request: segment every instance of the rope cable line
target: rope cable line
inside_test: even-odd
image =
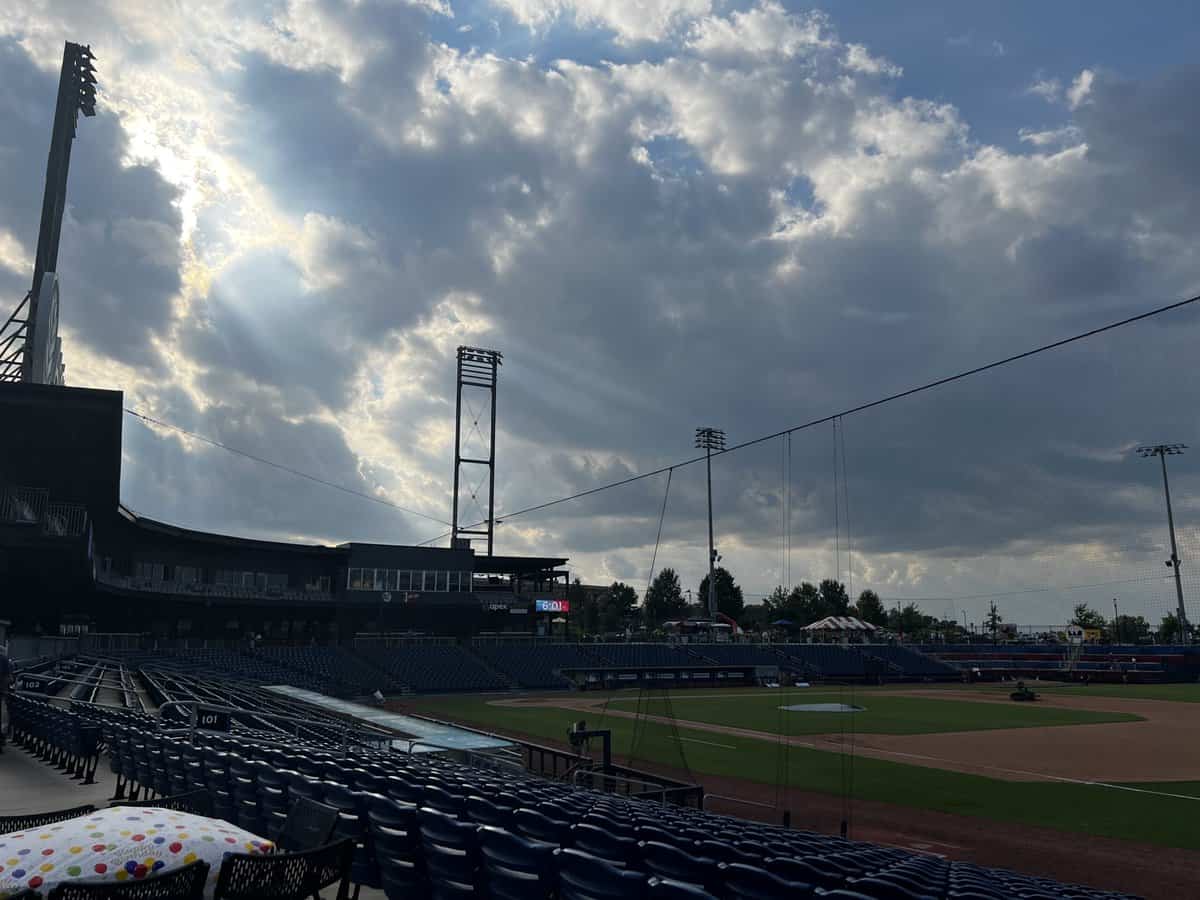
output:
[[[1011,355],[909,388],[783,429],[735,444],[712,454],[712,458],[727,455],[777,438],[821,425],[953,383],[1054,350],[1200,302],[1200,294],[1180,300]],[[664,466],[516,510],[504,515],[506,520],[536,512],[605,491],[628,485],[664,473],[669,469],[689,466],[705,461],[708,456],[699,455]],[[438,538],[423,543],[430,543]]]
[[[451,524],[441,519],[395,503],[380,497],[335,483],[292,467],[248,452],[165,421],[150,416],[130,408],[123,408],[125,413],[152,425],[175,431],[193,439],[293,475],[351,495],[393,508],[405,513],[445,525]]]

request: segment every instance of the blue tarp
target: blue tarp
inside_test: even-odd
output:
[[[408,736],[392,742],[395,748],[416,753],[435,752],[446,749],[459,750],[489,750],[513,747],[511,742],[453,726],[441,724],[357,703],[342,700],[288,685],[275,685],[265,689],[312,705]]]

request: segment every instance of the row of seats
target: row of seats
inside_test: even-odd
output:
[[[1077,898],[1081,900],[1112,896],[1103,892],[829,836],[739,820],[698,810],[623,798],[545,780],[517,770],[480,769],[429,754],[412,756],[390,751],[332,751],[327,743],[299,741],[286,749],[237,734],[200,736],[195,744],[125,718],[106,728],[111,765],[127,793],[148,792],[167,795],[202,789],[212,797],[214,814],[275,840],[293,803],[319,802],[339,810],[335,835],[354,841],[353,882],[382,888],[389,897],[495,897],[512,898],[586,897],[723,898],[761,897],[900,898]]]
[[[101,749],[101,729],[98,722],[76,711],[62,709],[45,702],[12,695],[7,701],[12,741],[36,756],[86,784],[93,784]]]
[[[420,643],[350,649],[336,646],[272,647],[249,650],[179,650],[127,653],[127,664],[142,666],[147,673],[166,672],[254,685],[286,683],[325,694],[344,697],[383,693],[505,690],[510,688],[549,689],[571,686],[563,670],[603,667],[673,667],[687,665],[773,666],[804,678],[953,677],[959,669],[914,650],[897,645],[774,644],[699,644],[615,643],[599,644],[507,643],[481,641],[469,647],[451,643],[428,644]]]
[[[392,648],[380,647],[356,650],[366,659],[397,681],[417,692],[506,690],[511,686],[509,680],[492,669],[462,646],[455,644],[407,644]]]
[[[905,675],[920,677],[936,677],[955,676],[959,674],[959,670],[953,666],[902,645],[871,645],[863,647],[863,652],[879,658],[899,667]]]
[[[336,835],[353,840],[353,881],[383,888],[390,897],[428,896],[561,897],[772,897],[895,898],[1106,897],[1104,892],[803,831],[743,821],[698,810],[624,798],[544,780],[517,769],[470,767],[433,754],[409,755],[386,749],[334,749],[333,737],[317,733],[282,746],[277,734],[246,729],[225,735],[199,735],[193,744],[181,728],[169,733],[161,720],[120,710],[65,711],[42,701],[13,697],[13,724],[22,743],[83,777],[96,747],[105,746],[117,781],[116,800],[202,791],[211,799],[214,814],[271,839],[277,838],[292,806],[303,799],[337,809]]]
[[[495,668],[510,675],[520,687],[532,689],[565,688],[571,683],[562,673],[564,669],[588,669],[601,664],[601,659],[589,652],[584,645],[576,644],[533,643],[529,644],[503,643],[476,643],[472,648],[475,653],[483,658]]]

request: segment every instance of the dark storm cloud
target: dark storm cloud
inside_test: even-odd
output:
[[[152,167],[122,165],[129,141],[117,119],[101,105],[95,118],[81,119],[73,149],[59,256],[59,274],[62,281],[62,327],[91,349],[133,365],[154,367],[161,364],[149,339],[163,335],[172,319],[172,301],[180,286],[180,216],[175,206],[178,194]],[[0,195],[6,200],[0,210],[0,228],[6,228],[19,240],[32,265],[37,233],[58,74],[39,70],[22,48],[9,37],[0,40],[0,123]]]
[[[122,493],[125,501],[132,509],[188,527],[263,538],[298,538],[331,544],[354,540],[404,543],[427,537],[438,525],[386,506],[377,504],[204,444],[192,444],[191,452],[179,452],[186,439],[174,432],[148,427],[135,419],[126,418],[126,449],[131,461],[124,467]],[[286,421],[271,412],[272,403],[247,393],[226,392],[227,402],[199,410],[182,391],[165,391],[157,397],[163,405],[157,416],[238,450],[277,462],[347,488],[374,495],[380,476],[350,451],[339,428],[322,421]]]
[[[296,243],[243,251],[190,306],[174,347],[194,369],[187,392],[162,385],[141,389],[163,417],[364,491],[397,480],[429,509],[445,506],[451,464],[442,440],[451,425],[456,316],[487,320],[466,339],[502,348],[498,500],[509,511],[691,456],[696,425],[724,426],[731,443],[832,412],[1170,300],[1195,287],[1191,96],[1200,84],[1194,67],[1135,84],[1101,74],[1071,119],[1087,149],[1015,155],[976,145],[953,109],[897,97],[888,83],[843,68],[843,43],[774,45],[775,28],[653,48],[651,65],[542,65],[431,45],[424,11],[365,3],[319,5],[363,52],[353,67],[287,64],[275,47],[247,46],[215,78],[237,112],[224,149],[250,170],[300,235]],[[1183,313],[845,420],[853,541],[861,552],[935,563],[1088,540],[1127,546],[1162,518],[1152,472],[1128,455],[1138,440],[1195,440],[1197,385],[1189,363],[1199,330],[1195,313]],[[205,527],[392,541],[431,537],[438,528],[204,451],[182,457],[175,437],[133,436],[140,499]],[[655,537],[665,481],[664,475],[507,522],[501,548],[603,557],[608,572],[641,573]],[[772,442],[713,462],[719,543],[749,549],[759,570],[780,542],[780,443]],[[818,548],[834,541],[832,429],[827,424],[793,439],[793,542]],[[140,250],[150,295],[171,294],[166,234],[139,223],[167,223],[155,184],[118,183],[104,203],[124,208],[103,231]],[[663,540],[687,547],[704,539],[703,466],[674,473]],[[356,439],[361,426],[388,436],[404,462]],[[170,308],[151,305],[134,327],[162,334]],[[1183,510],[1198,486],[1184,465],[1177,476]],[[113,356],[138,358],[110,335]],[[201,214],[201,237],[223,225]],[[119,295],[102,273],[103,296]]]
[[[883,185],[856,220],[853,237],[815,235],[795,251],[802,275],[780,283],[768,275],[791,249],[761,240],[773,220],[765,199],[771,179],[705,176],[664,182],[630,161],[626,128],[609,127],[582,168],[485,118],[487,154],[456,143],[453,129],[443,124],[436,160],[407,149],[384,148],[360,129],[354,158],[373,189],[368,200],[356,189],[329,210],[349,221],[370,223],[373,236],[396,253],[424,225],[423,247],[454,249],[465,265],[447,278],[425,281],[427,291],[478,290],[509,354],[502,405],[509,460],[525,446],[560,449],[551,466],[510,464],[502,498],[509,510],[687,454],[694,424],[714,420],[735,439],[852,404],[1094,323],[1180,289],[1122,230],[1129,218],[1116,209],[1097,231],[1084,223],[1020,222],[965,247],[928,238],[937,215],[936,199],[900,179]],[[852,448],[859,538],[866,549],[954,556],[1030,539],[1061,540],[1125,529],[1158,514],[1150,504],[1133,509],[1118,491],[1132,483],[1128,466],[1090,463],[1048,450],[1050,440],[1107,449],[1169,424],[1173,405],[1156,387],[1170,367],[1145,357],[1156,338],[1153,325],[1110,342],[1094,358],[1075,354],[1056,364],[1036,365],[906,406],[892,418],[865,418]],[[602,550],[641,540],[661,495],[638,485],[533,516],[574,550]],[[773,453],[760,460],[731,457],[720,465],[729,481],[716,487],[725,527],[752,542],[769,538],[777,520]],[[556,226],[524,244],[505,273],[490,276],[473,222],[498,222],[501,211],[528,220],[530,194],[496,196],[482,189],[516,168],[525,183],[558,187],[546,195]],[[832,529],[831,468],[824,439],[797,441],[797,540],[825,541]],[[1084,120],[1085,137],[1110,164],[1103,180],[1137,193],[1142,150],[1116,151],[1103,129],[1092,134]],[[331,163],[313,158],[303,128],[283,145],[303,145],[292,190],[318,190]],[[703,497],[677,488],[680,518],[699,515]],[[591,465],[573,454],[619,454],[626,464]],[[401,303],[381,311],[367,302],[365,316],[404,316]],[[422,189],[434,183],[440,202],[431,210]],[[343,136],[355,121],[346,116],[331,131]],[[759,478],[762,491],[743,489]]]
[[[1172,230],[1193,231],[1198,223],[1197,207],[1190,199],[1200,173],[1200,162],[1193,151],[1193,137],[1200,125],[1200,115],[1193,100],[1200,87],[1200,65],[1176,67],[1146,81],[1132,81],[1102,72],[1095,80],[1089,97],[1074,114],[1089,143],[1089,156],[1108,173],[1098,181],[1101,188],[1113,192],[1117,208],[1154,217],[1155,223]]]

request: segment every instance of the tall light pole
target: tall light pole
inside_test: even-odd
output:
[[[707,603],[709,616],[715,618],[717,611],[715,580],[715,567],[716,553],[714,545],[713,529],[711,473],[711,455],[714,450],[721,452],[725,450],[725,435],[723,430],[710,427],[696,428],[695,446],[706,450],[707,489],[708,505],[708,561],[709,579]]]
[[[1174,443],[1139,447],[1135,450],[1142,458],[1160,457],[1168,518],[1171,549],[1171,557],[1165,564],[1173,570],[1177,596],[1178,610],[1177,612],[1183,643],[1190,643],[1190,628],[1185,612],[1180,570],[1180,560],[1178,554],[1165,459],[1167,455],[1181,455],[1186,448],[1186,444]]]

